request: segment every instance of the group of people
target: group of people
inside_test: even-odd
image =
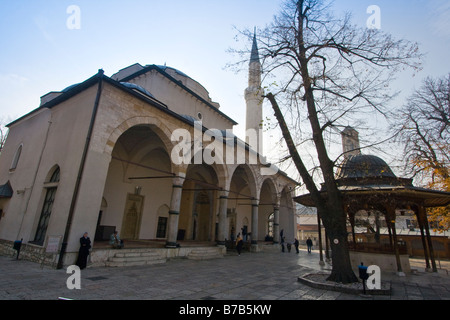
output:
[[[293,244],[295,248],[297,255],[299,252],[299,239],[295,238],[293,243],[289,242],[286,243],[285,238],[282,234],[281,237],[281,244],[282,252],[285,252],[285,243],[287,248],[288,252],[290,252]],[[237,236],[235,244],[236,248],[236,250],[239,256],[241,254],[244,242],[240,234],[240,232]],[[306,241],[307,249],[308,253],[311,253],[313,244],[311,239],[309,237]]]
[[[90,253],[91,245],[91,241],[89,237],[88,236],[88,232],[87,233],[86,231],[80,239],[80,246],[77,260],[76,265],[81,269],[82,269],[86,268],[87,264],[87,260]],[[123,248],[124,244],[123,240],[121,240],[119,236],[117,231],[113,231],[115,232],[110,236],[110,240],[109,243],[112,247],[116,249],[120,249]]]
[[[286,244],[285,237],[283,236],[281,236],[281,244],[282,252],[285,252],[285,243],[288,251],[289,253],[291,250],[292,244],[291,242],[287,242]],[[299,243],[298,239],[295,238],[293,243],[297,254],[299,253]]]
[[[291,250],[292,244],[291,242],[287,242],[286,244],[285,237],[283,236],[281,236],[281,246],[282,252],[285,252],[285,242],[288,252],[292,251]],[[311,253],[313,244],[311,239],[309,237],[306,241],[307,249],[308,253]],[[297,238],[295,238],[293,243],[297,254],[299,253],[299,242]]]
[[[91,241],[86,231],[80,239],[80,247],[78,257],[76,264],[78,266],[82,269],[86,268],[87,262],[91,247]],[[110,237],[109,244],[114,248],[119,249],[123,248],[124,242],[120,238],[116,230]],[[244,243],[243,239],[239,233],[236,239],[236,249],[239,256],[241,254]],[[309,237],[306,241],[308,253],[311,253],[312,247],[312,241]],[[285,238],[281,232],[281,242],[282,252],[285,252]],[[299,241],[295,238],[293,243],[297,254],[299,253]],[[288,242],[286,244],[288,252],[292,251],[291,250],[292,243]]]

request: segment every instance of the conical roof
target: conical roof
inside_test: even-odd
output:
[[[257,62],[259,63],[260,62],[259,57],[259,53],[258,49],[256,36],[256,32],[255,32],[253,40],[251,55],[250,59],[250,63]]]

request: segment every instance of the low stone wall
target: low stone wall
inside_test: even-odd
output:
[[[129,252],[147,250],[157,250],[162,257],[167,259],[176,258],[186,258],[194,250],[198,249],[200,247],[190,246],[185,247],[171,248],[160,248],[118,249],[105,248],[99,249],[94,248],[92,249],[88,258],[88,266],[93,267],[106,266],[106,262],[116,254],[120,250]],[[31,244],[26,244],[22,243],[19,258],[56,268],[58,253],[52,254],[46,253],[44,247]],[[12,259],[17,257],[17,251],[13,249],[14,241],[0,240],[0,255],[11,256]],[[78,254],[77,252],[66,252],[63,262],[64,266],[75,264]],[[218,254],[225,255],[226,253],[226,246],[221,247],[208,247],[216,249]]]
[[[370,253],[350,251],[350,258],[352,266],[357,270],[362,261],[365,266],[375,265],[379,266],[382,272],[397,272],[397,266],[396,257],[394,254]],[[406,255],[400,255],[400,260],[403,272],[410,273],[411,269],[409,261],[409,257],[406,253]]]
[[[38,263],[49,266],[56,266],[58,254],[46,253],[45,248],[40,246],[27,243],[22,243],[20,248],[19,259],[21,259]],[[17,258],[17,250],[13,249],[14,241],[2,240],[0,238],[0,254],[6,256],[10,256],[13,258]]]
[[[264,244],[262,245],[261,246],[261,250],[259,251],[265,252],[269,252],[273,253],[277,252],[281,252],[281,245],[279,244]],[[295,247],[292,247],[291,251],[292,249],[295,253]],[[288,250],[286,249],[285,249],[286,251]]]
[[[298,281],[309,286],[317,289],[328,290],[346,293],[351,294],[364,294],[364,288],[361,280],[355,283],[346,284],[331,282],[333,281],[325,281],[330,274],[318,272],[320,273],[312,273],[308,274],[298,277]],[[381,282],[381,289],[374,289],[370,290],[366,287],[366,295],[391,295],[391,282]]]

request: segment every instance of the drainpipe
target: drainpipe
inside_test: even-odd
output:
[[[68,218],[65,229],[57,266],[57,269],[61,269],[63,266],[63,259],[66,252],[67,244],[72,223],[75,206],[78,197],[81,180],[83,173],[92,134],[95,121],[102,91],[103,85],[103,79],[104,71],[100,69],[98,73],[98,86],[96,98],[86,139],[84,148],[78,173],[70,207]]]

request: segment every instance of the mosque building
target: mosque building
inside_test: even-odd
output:
[[[74,264],[79,247],[79,238],[87,231],[92,241],[91,259],[99,265],[105,265],[109,256],[100,250],[112,232],[117,230],[129,249],[132,244],[157,243],[167,257],[189,255],[189,249],[202,246],[214,248],[223,254],[227,246],[239,233],[244,236],[251,251],[258,252],[278,245],[281,229],[286,239],[292,241],[296,231],[295,205],[293,192],[297,183],[262,157],[262,133],[261,67],[255,38],[249,68],[249,86],[245,91],[247,111],[247,130],[251,139],[242,140],[232,134],[233,126],[237,125],[211,97],[203,86],[179,70],[168,66],[133,64],[108,77],[102,70],[88,79],[58,92],[51,92],[41,97],[41,105],[8,125],[9,133],[0,157],[0,252],[13,253],[14,241],[22,240],[21,258],[37,261],[57,261],[58,267]]]

